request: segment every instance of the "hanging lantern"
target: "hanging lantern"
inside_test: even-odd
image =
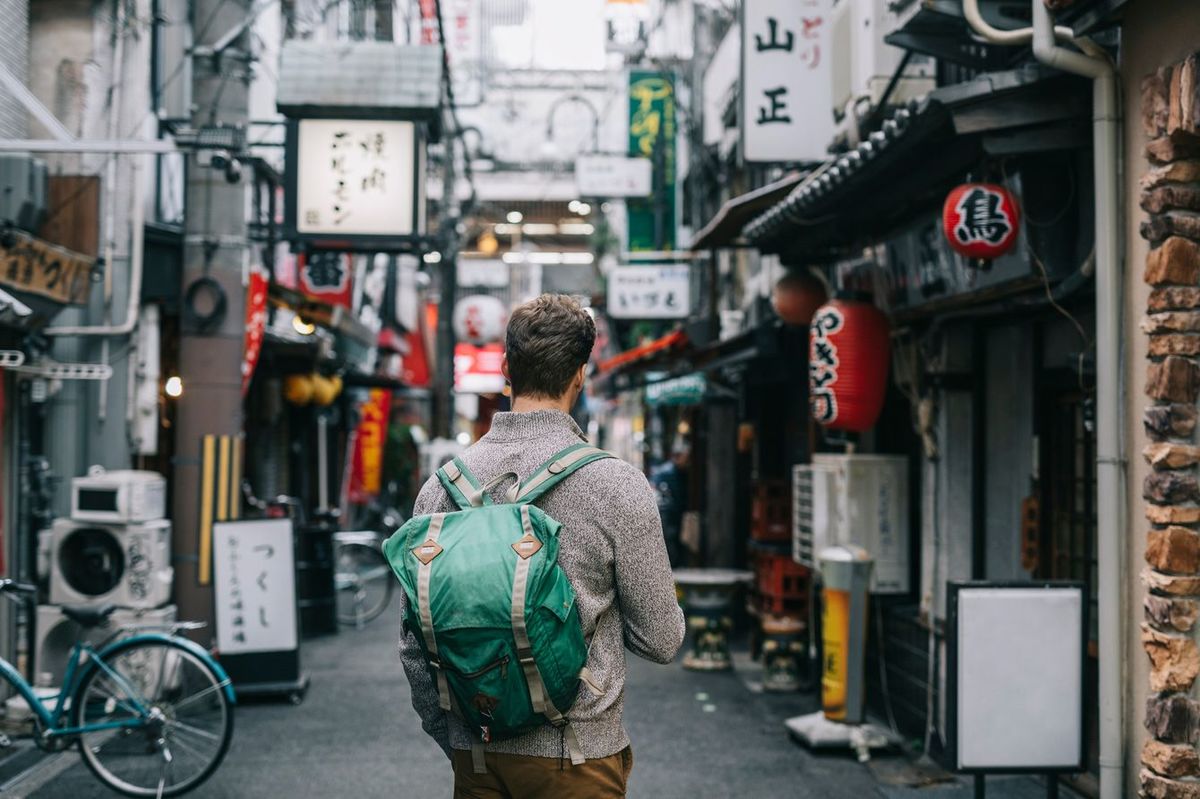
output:
[[[460,340],[479,345],[496,342],[503,337],[507,323],[508,309],[498,297],[487,295],[470,295],[456,302],[452,322],[457,336]]]
[[[776,283],[772,296],[772,304],[777,314],[784,323],[801,327],[809,325],[816,310],[828,300],[828,294],[824,282],[809,272],[804,270],[788,273]]]
[[[315,390],[314,382],[311,375],[305,374],[293,374],[285,377],[283,391],[285,398],[290,404],[298,406],[306,406],[312,401]]]
[[[871,303],[857,297],[853,299],[838,297],[818,309],[810,325],[810,352],[809,363],[810,401],[814,419],[828,429],[861,432],[873,427],[879,416],[884,402],[890,358],[889,324],[885,315]]]
[[[952,248],[964,256],[976,259],[994,259],[1010,251],[1017,241],[1020,220],[1017,202],[1012,193],[1003,186],[987,183],[969,183],[958,186],[947,197],[943,207],[943,231]]]

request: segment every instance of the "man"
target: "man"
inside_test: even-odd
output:
[[[682,565],[683,559],[681,536],[683,517],[688,505],[688,469],[690,454],[685,443],[680,440],[673,448],[670,460],[654,468],[651,473],[651,480],[657,492],[661,519],[670,563],[674,567]]]
[[[457,717],[439,710],[438,698],[418,641],[411,632],[401,637],[400,654],[422,725],[451,758],[455,777],[455,797],[510,797],[514,799],[624,797],[632,762],[630,743],[622,722],[626,667],[624,648],[659,664],[672,662],[684,638],[684,618],[677,603],[652,487],[637,469],[613,457],[588,464],[550,491],[537,505],[562,524],[558,561],[573,587],[584,632],[591,642],[587,665],[600,695],[582,689],[567,715],[587,762],[576,766],[565,760],[562,731],[548,725],[520,737],[486,745],[486,774],[474,774],[469,748],[477,738]],[[508,323],[503,371],[513,390],[513,411],[495,415],[490,431],[461,457],[481,483],[511,471],[524,477],[562,449],[586,439],[568,413],[584,390],[587,363],[597,334],[592,319],[572,298],[558,295],[544,295],[515,309]],[[426,482],[415,503],[416,515],[454,511],[455,506],[435,477]],[[492,500],[502,503],[509,481],[492,489]]]

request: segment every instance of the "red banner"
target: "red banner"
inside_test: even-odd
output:
[[[245,396],[260,358],[264,339],[267,314],[268,281],[266,275],[253,269],[250,274],[246,305],[245,324],[246,328],[241,369],[242,377],[242,395]]]
[[[352,277],[353,267],[351,256],[345,253],[323,252],[313,252],[299,255],[297,259],[299,289],[310,298],[333,305],[339,305],[347,309],[352,308]]]
[[[363,504],[380,494],[383,480],[383,458],[391,401],[391,391],[383,389],[371,389],[368,398],[360,407],[360,421],[355,434],[354,454],[349,484],[349,501],[356,504]]]
[[[502,344],[495,343],[478,346],[459,342],[455,349],[455,391],[462,393],[489,394],[502,392],[506,382],[503,376],[502,367],[504,348]]]

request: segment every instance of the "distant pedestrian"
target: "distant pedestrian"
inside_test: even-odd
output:
[[[688,470],[690,459],[690,452],[686,444],[680,440],[673,448],[670,460],[660,464],[652,470],[650,479],[657,493],[663,532],[670,562],[673,567],[682,566],[683,552],[681,537],[684,515],[688,508]]]
[[[422,628],[409,623],[400,640],[400,654],[424,728],[450,756],[455,777],[455,797],[510,797],[514,799],[582,799],[625,796],[633,758],[623,720],[626,647],[653,662],[670,663],[684,637],[684,618],[677,603],[654,491],[639,470],[613,457],[588,462],[555,485],[534,504],[561,525],[557,558],[575,595],[574,603],[587,642],[585,680],[569,707],[558,708],[564,718],[515,737],[488,742],[488,727],[469,729],[461,713],[443,711],[457,700],[445,700],[444,680],[430,664]],[[571,298],[546,294],[515,309],[509,321],[503,370],[513,392],[513,411],[495,414],[490,431],[461,456],[461,463],[497,505],[512,498],[513,473],[526,480],[535,474],[562,473],[563,453],[587,440],[569,413],[584,389],[587,364],[596,333],[592,318]],[[438,478],[428,480],[414,504],[417,516],[451,512],[459,507]],[[524,667],[529,699],[542,693],[542,679],[523,662],[510,665],[518,676]],[[497,709],[494,697],[480,693],[472,702],[488,719]],[[428,558],[440,557],[438,546],[419,547]],[[550,612],[562,613],[569,603],[559,603]],[[521,589],[513,587],[514,609]],[[548,461],[557,467],[541,471]]]

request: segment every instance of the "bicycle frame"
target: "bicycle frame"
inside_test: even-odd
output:
[[[122,728],[140,727],[151,712],[136,697],[137,693],[121,674],[110,667],[106,659],[119,647],[127,646],[134,642],[170,643],[179,646],[199,659],[212,669],[231,705],[236,704],[236,698],[231,681],[221,666],[204,649],[187,639],[159,633],[145,633],[109,642],[99,651],[87,642],[78,642],[72,649],[64,676],[63,684],[52,709],[36,695],[33,688],[8,660],[0,657],[0,678],[12,685],[24,699],[43,725],[46,737],[62,737]],[[120,721],[85,725],[80,727],[58,726],[67,709],[66,703],[75,692],[90,668],[99,668],[129,697],[130,705],[138,717]]]

